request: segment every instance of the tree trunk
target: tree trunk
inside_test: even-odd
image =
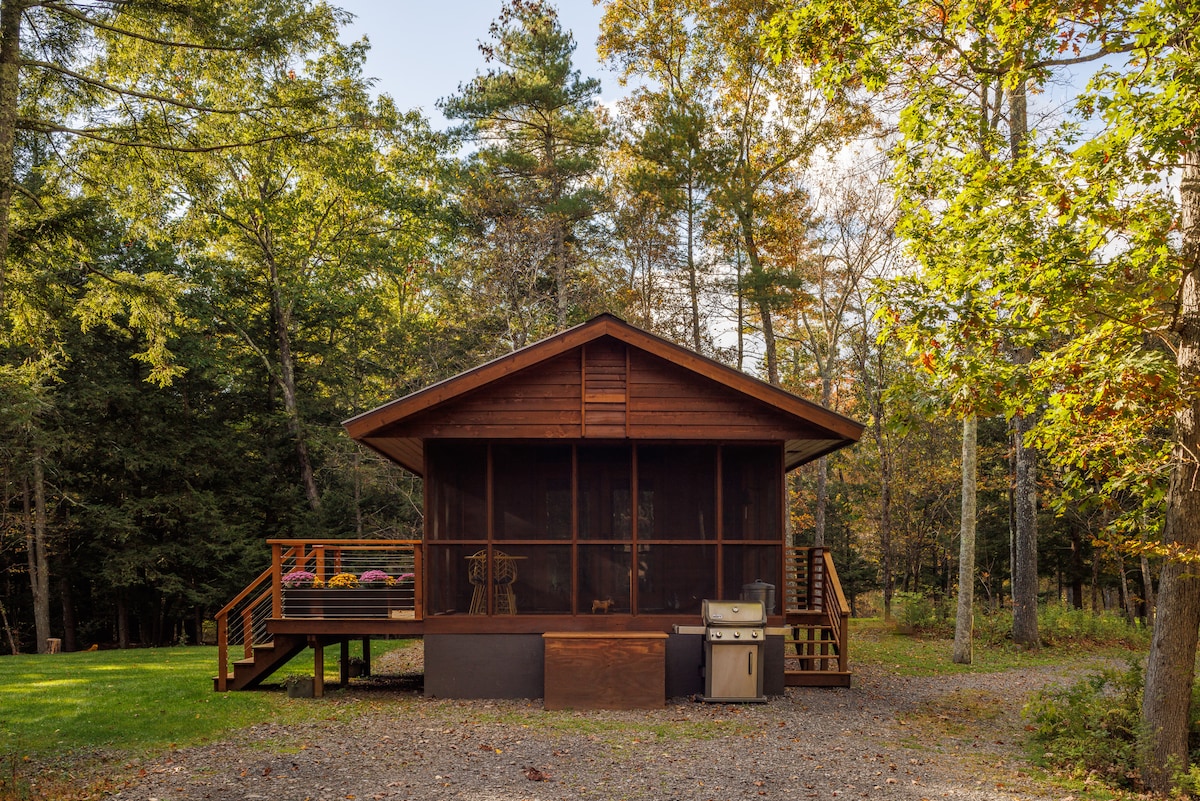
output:
[[[11,206],[15,191],[15,147],[17,123],[17,109],[20,84],[20,32],[23,12],[28,0],[1,0],[0,5],[0,312],[5,308],[7,272],[7,259],[11,234]]]
[[[131,643],[130,630],[130,620],[128,606],[124,589],[118,591],[117,604],[117,641],[119,649],[128,649]]]
[[[1200,617],[1200,573],[1181,560],[1167,559],[1161,573],[1153,638],[1148,659],[1142,713],[1148,742],[1143,754],[1142,774],[1150,790],[1165,792],[1170,788],[1172,770],[1185,769],[1188,763],[1188,728]],[[1193,551],[1200,547],[1200,474],[1196,454],[1200,453],[1200,393],[1194,388],[1200,385],[1200,187],[1200,152],[1191,151],[1184,157],[1180,191],[1183,275],[1179,296],[1177,361],[1179,385],[1189,389],[1186,402],[1176,413],[1169,496],[1164,535],[1165,542]]]
[[[30,519],[29,492],[25,493],[27,559],[32,593],[37,654],[46,653],[50,636],[50,603],[47,534],[47,521],[44,466],[44,451],[40,445],[35,445],[33,454],[32,519]]]
[[[1140,559],[1140,564],[1144,593],[1145,606],[1146,610],[1145,615],[1146,623],[1151,626],[1153,625],[1156,604],[1155,599],[1155,594],[1153,586],[1153,580],[1148,558],[1143,554]]]
[[[284,300],[276,263],[269,251],[265,257],[269,272],[272,310],[275,323],[279,362],[278,383],[282,392],[289,433],[293,439],[303,487],[311,510],[315,512],[320,510],[320,496],[316,483],[298,403],[294,356],[291,346],[290,335],[291,314]],[[270,250],[269,235],[265,242],[265,250]]]
[[[1013,619],[1013,641],[1026,648],[1037,648],[1040,644],[1037,619],[1037,594],[1038,588],[1036,510],[1036,452],[1024,445],[1025,434],[1032,426],[1032,421],[1024,415],[1019,415],[1013,419],[1011,431],[1013,452],[1013,561],[1012,565]],[[1010,152],[1014,161],[1020,158],[1028,136],[1026,87],[1023,78],[1009,93]],[[1017,364],[1027,364],[1032,355],[1023,349],[1014,354]]]
[[[1078,525],[1072,525],[1070,529],[1071,553],[1070,591],[1072,596],[1071,601],[1073,608],[1080,610],[1084,609],[1083,598],[1083,585],[1084,569],[1082,548],[1083,544],[1082,537]]]
[[[958,589],[953,661],[958,664],[971,664],[973,643],[973,595],[975,571],[977,445],[977,418],[968,415],[963,421],[962,450],[962,484]]]
[[[1123,556],[1118,552],[1117,557],[1117,566],[1119,578],[1119,586],[1122,608],[1128,624],[1133,625],[1136,615],[1133,602],[1129,590],[1127,573],[1125,569]]]
[[[16,655],[20,653],[20,649],[8,619],[7,611],[2,601],[0,601],[0,625],[2,625],[7,637],[11,654]]]
[[[703,353],[700,323],[699,290],[699,284],[695,254],[695,217],[694,182],[689,179],[687,190],[686,230],[686,254],[689,285],[689,297],[691,308],[691,325],[694,350],[698,353]]]
[[[1012,634],[1014,643],[1026,648],[1037,648],[1040,644],[1037,615],[1038,607],[1038,580],[1036,514],[1036,462],[1033,450],[1026,447],[1024,441],[1031,424],[1026,416],[1016,416],[1012,424],[1012,437],[1014,476],[1013,481],[1013,534],[1014,538],[1012,576],[1013,610],[1013,625]]]
[[[821,457],[816,464],[817,473],[816,480],[816,493],[814,511],[814,524],[813,543],[814,547],[824,547],[826,543],[826,510],[828,499],[828,470],[827,457]]]
[[[891,463],[883,431],[883,406],[879,391],[874,390],[872,431],[879,454],[880,486],[879,490],[880,516],[879,533],[881,556],[881,567],[883,591],[883,612],[885,621],[892,620],[892,607],[895,585],[891,533]]]

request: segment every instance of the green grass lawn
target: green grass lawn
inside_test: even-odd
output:
[[[174,648],[97,651],[50,655],[0,656],[0,758],[42,761],[66,751],[109,749],[138,752],[177,745],[181,746],[218,738],[235,729],[268,721],[285,722],[311,716],[314,706],[324,700],[288,699],[283,691],[215,693],[212,686],[218,658],[216,647],[182,647]],[[281,681],[290,673],[312,675],[312,653],[309,649],[284,666],[270,681]],[[337,681],[336,649],[326,649],[326,677],[329,682]],[[405,644],[401,641],[372,641],[373,657]],[[323,715],[333,711],[327,703],[322,710]],[[339,715],[352,712],[339,705]]]
[[[1015,646],[1005,638],[1003,630],[1010,618],[999,615],[994,621],[977,615],[972,663],[966,666],[952,662],[953,630],[899,633],[896,625],[877,618],[852,619],[850,623],[851,672],[856,664],[879,665],[898,675],[924,676],[997,671],[1024,667],[1069,664],[1077,658],[1109,657],[1121,660],[1145,655],[1149,647],[1149,632],[1143,628],[1130,627],[1116,618],[1098,618],[1088,612],[1050,610],[1039,617],[1039,629],[1045,644],[1038,650],[1025,650]]]

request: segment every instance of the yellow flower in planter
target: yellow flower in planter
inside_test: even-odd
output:
[[[331,577],[326,584],[327,587],[333,589],[346,589],[357,588],[359,585],[359,579],[354,573],[340,573]]]

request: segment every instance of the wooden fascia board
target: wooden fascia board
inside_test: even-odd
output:
[[[795,454],[796,460],[792,461],[789,457],[791,455],[785,447],[785,455],[784,468],[785,472],[789,472],[802,466],[850,445],[855,443],[850,440],[842,440],[837,442],[833,442],[811,453]]]

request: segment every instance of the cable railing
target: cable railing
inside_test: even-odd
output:
[[[413,540],[346,540],[317,542],[297,540],[271,540],[274,567],[278,572],[277,584],[280,589],[279,618],[369,618],[420,619],[419,577],[421,564],[420,542]]]
[[[272,564],[216,615],[219,669],[216,681],[219,692],[228,689],[231,679],[231,660],[254,658],[254,647],[271,644],[275,638],[269,629],[270,620],[285,618],[332,619],[377,618],[416,620],[422,619],[420,540],[320,540],[268,540],[272,553]]]

